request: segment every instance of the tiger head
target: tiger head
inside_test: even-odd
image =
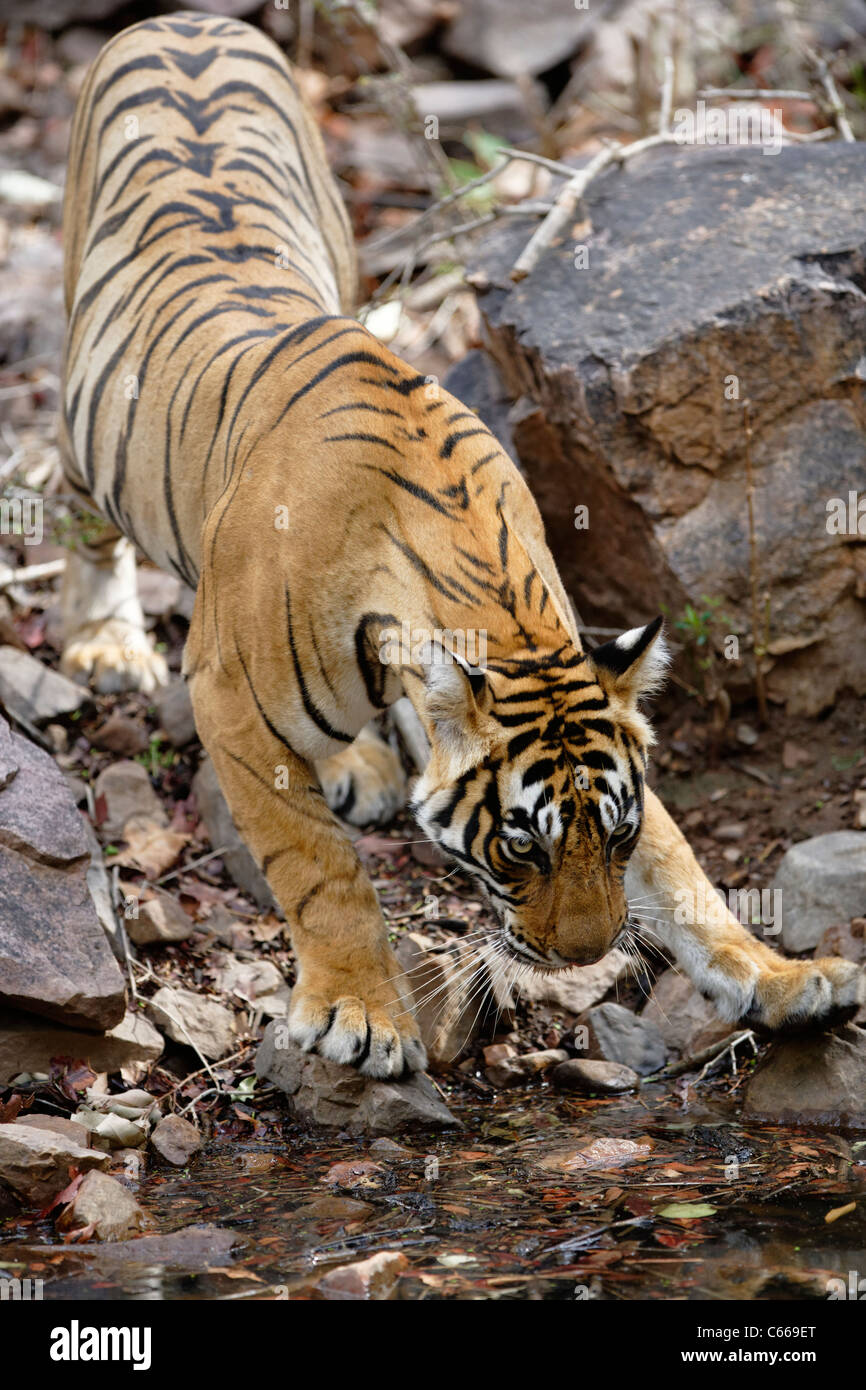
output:
[[[501,925],[503,946],[516,958],[544,970],[594,963],[613,947],[628,925],[624,873],[641,828],[645,769],[653,734],[638,707],[640,697],[657,687],[668,659],[659,620],[632,630],[586,655],[571,646],[547,654],[527,653],[475,670],[453,653],[434,651],[426,667],[426,713],[432,748],[430,760],[413,793],[412,810],[422,829],[475,880],[492,906]]]

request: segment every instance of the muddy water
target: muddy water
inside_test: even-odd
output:
[[[696,1098],[693,1093],[650,1087],[638,1099],[582,1100],[560,1098],[543,1087],[526,1093],[506,1093],[485,1104],[453,1104],[465,1127],[457,1136],[406,1137],[404,1153],[390,1152],[365,1140],[314,1137],[279,1121],[258,1142],[214,1138],[189,1171],[152,1172],[137,1192],[163,1236],[202,1222],[217,1225],[237,1237],[236,1251],[205,1254],[164,1248],[146,1264],[97,1246],[61,1246],[47,1221],[10,1233],[0,1245],[0,1258],[7,1273],[43,1278],[50,1298],[155,1299],[316,1298],[316,1281],[328,1269],[380,1251],[401,1251],[409,1261],[398,1294],[407,1299],[635,1299],[828,1298],[828,1280],[866,1268],[866,1146],[855,1136],[741,1125],[735,1101]],[[826,1215],[854,1201],[857,1208],[828,1223]]]

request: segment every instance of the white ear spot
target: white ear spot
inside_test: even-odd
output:
[[[621,634],[616,640],[616,646],[623,650],[630,650],[642,635],[645,629],[642,627],[637,627]]]

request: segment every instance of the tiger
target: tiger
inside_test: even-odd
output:
[[[496,951],[533,972],[563,971],[596,963],[630,933],[630,901],[657,904],[655,938],[725,1018],[775,1030],[848,1018],[863,1000],[863,974],[848,960],[786,960],[744,928],[720,902],[681,832],[645,781],[653,735],[640,701],[660,684],[667,658],[660,617],[587,651],[523,475],[476,413],[395,355],[353,316],[358,286],[352,231],[316,125],[290,64],[269,37],[237,20],[183,11],[133,24],[107,43],[88,72],[74,113],[63,216],[66,329],[59,436],[64,468],[74,494],[100,518],[99,532],[71,552],[63,581],[63,671],[101,691],[154,690],[167,680],[166,663],[147,635],[136,590],[136,553],[196,590],[183,662],[198,731],[237,826],[285,916],[297,968],[286,1028],[295,1045],[375,1079],[400,1078],[426,1068],[425,1049],[375,890],[344,824],[384,821],[405,798],[403,766],[381,730],[382,712],[407,699],[430,748],[410,801],[421,832],[464,872],[490,905]],[[456,640],[462,632],[483,635],[483,661]]]

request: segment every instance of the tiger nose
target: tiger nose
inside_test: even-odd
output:
[[[608,947],[586,942],[588,943],[575,943],[562,952],[552,949],[548,954],[552,964],[563,967],[572,965],[585,966],[595,963],[607,953]]]

